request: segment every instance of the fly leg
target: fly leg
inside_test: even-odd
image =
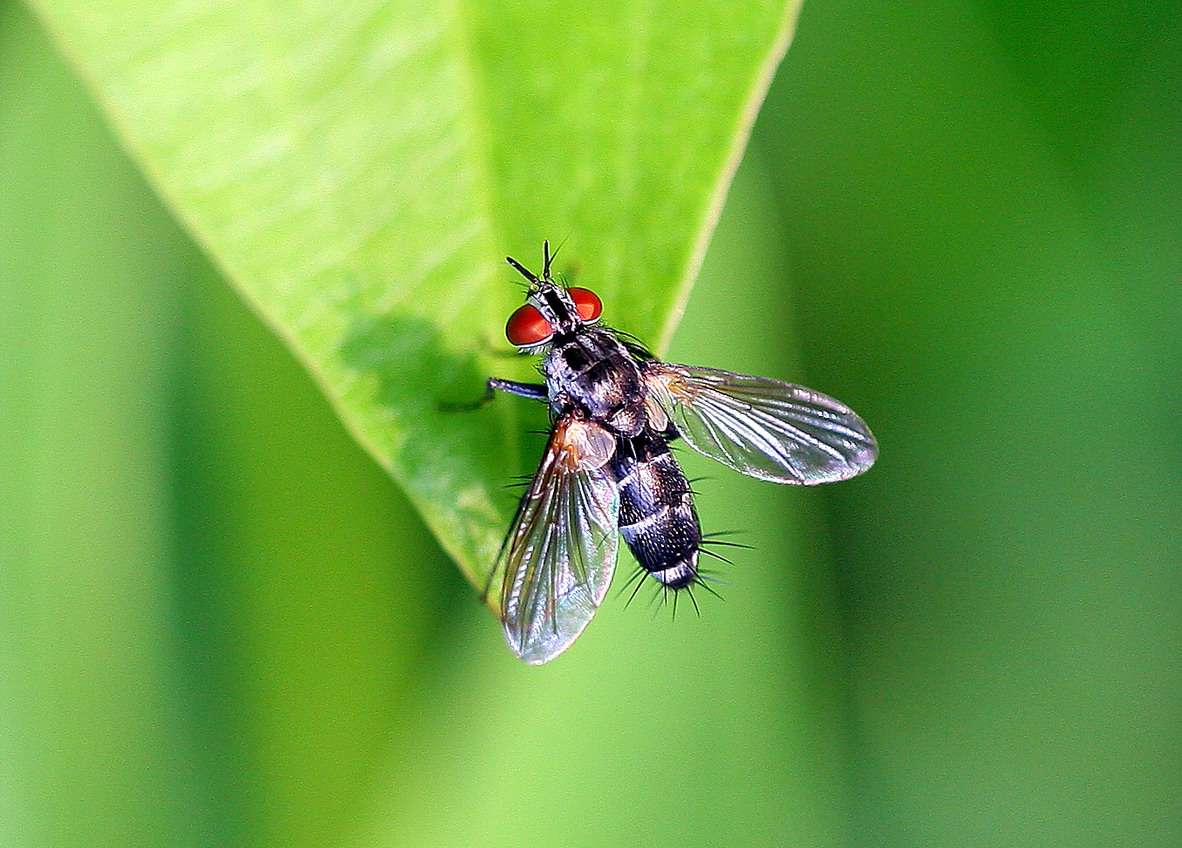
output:
[[[489,378],[486,383],[485,393],[475,400],[464,403],[440,403],[440,409],[447,412],[472,411],[482,408],[493,400],[497,391],[504,392],[529,399],[545,401],[548,397],[546,386],[542,384],[534,384],[496,378]]]

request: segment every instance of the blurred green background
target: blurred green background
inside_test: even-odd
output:
[[[796,41],[772,88],[670,358],[791,378],[846,399],[876,428],[883,456],[871,475],[826,491],[785,491],[685,459],[705,480],[699,511],[709,528],[747,531],[724,603],[706,601],[701,618],[612,601],[571,653],[542,671],[521,666],[503,646],[498,629],[391,482],[345,434],[307,377],[239,302],[147,189],[60,58],[20,5],[0,3],[0,845],[10,846],[424,846],[428,845],[1175,846],[1182,844],[1182,377],[1182,16],[1176,3],[958,2],[865,5],[838,0],[806,4]]]

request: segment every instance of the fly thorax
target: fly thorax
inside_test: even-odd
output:
[[[633,361],[611,336],[592,330],[565,338],[555,343],[543,363],[543,370],[552,396],[561,396],[588,418],[605,424],[621,435],[632,436],[640,433],[644,423],[643,396],[639,371]]]

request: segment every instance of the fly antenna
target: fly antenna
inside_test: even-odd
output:
[[[540,281],[532,272],[527,269],[519,262],[512,257],[506,256],[506,262],[533,284],[538,285]]]
[[[545,280],[549,280],[551,276],[551,265],[553,258],[550,251],[550,245],[548,239],[543,242],[544,269],[541,277]]]
[[[549,262],[547,266],[547,272],[546,276],[549,277],[549,269],[569,239],[569,235],[562,239],[562,240],[549,256]],[[544,245],[545,250],[546,245]]]

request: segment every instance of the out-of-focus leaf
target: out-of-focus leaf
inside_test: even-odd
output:
[[[46,44],[20,6],[0,5],[0,353],[0,844],[22,848],[80,845],[166,847],[216,843],[222,835],[203,812],[171,642],[168,444],[159,419],[166,414],[170,376],[160,353],[173,344],[175,324],[167,274],[177,268],[176,234],[123,156],[107,141],[97,113],[86,109],[68,69],[48,55]],[[128,221],[135,221],[136,238],[125,237]]]
[[[1179,578],[1182,459],[1177,433],[1180,220],[1182,32],[1175,9],[1141,3],[1059,15],[1061,3],[996,3],[1001,42],[974,2],[878,5],[838,1],[817,5],[761,128],[788,221],[810,380],[852,402],[874,425],[883,453],[862,486],[829,490],[849,658],[854,844],[990,846],[1173,846],[1182,842],[1179,702],[1182,582]]]

